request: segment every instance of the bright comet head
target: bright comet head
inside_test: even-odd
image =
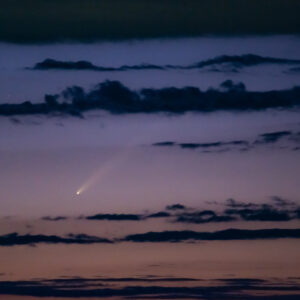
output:
[[[80,191],[78,191],[77,190],[76,195],[80,195]]]

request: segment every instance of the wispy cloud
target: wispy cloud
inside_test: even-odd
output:
[[[151,64],[131,65],[133,66],[125,65],[118,67],[109,67],[97,66],[87,61],[60,61],[48,58],[48,59],[38,63],[32,68],[28,68],[26,69],[39,70],[73,70],[84,71],[88,70],[91,71],[108,72],[117,71],[140,70],[146,70],[150,69],[159,70],[164,70],[165,68],[164,66],[160,66]]]
[[[85,217],[85,219],[90,220],[104,220],[121,221],[139,221],[142,219],[142,215],[132,214],[95,214],[97,215],[93,215]]]
[[[176,204],[166,206],[166,209],[169,210],[183,210],[187,208],[183,205],[178,203]]]
[[[159,218],[164,219],[170,223],[192,223],[196,224],[215,223],[225,223],[237,221],[284,222],[300,219],[300,206],[293,201],[276,196],[272,196],[268,202],[261,203],[243,202],[231,198],[223,202],[216,202],[218,209],[203,209],[192,207],[187,207],[180,203],[167,205],[164,210],[144,213],[109,213],[99,213],[92,215],[75,217],[59,216],[46,216],[41,218],[41,220],[46,221],[58,222],[68,220],[104,221],[119,222],[125,221],[136,222],[142,222],[151,219]]]
[[[224,203],[219,204],[225,208],[221,211],[205,210],[200,210],[193,208],[182,213],[177,213],[176,216],[175,222],[192,223],[198,224],[209,223],[231,222],[236,221],[249,221],[272,222],[285,222],[298,219],[300,215],[299,213],[300,209],[295,202],[276,196],[272,196],[270,202],[260,204],[248,202],[249,203],[240,202],[233,199],[229,199]]]
[[[273,145],[283,140],[285,141],[285,144],[292,147],[289,149],[295,150],[295,146],[300,142],[300,138],[299,133],[290,131],[278,131],[274,132],[259,134],[255,140],[242,140],[220,141],[216,141],[204,143],[193,142],[185,143],[181,143],[173,141],[165,141],[157,142],[152,144],[153,146],[162,147],[179,147],[183,149],[189,149],[193,150],[196,149],[200,149],[202,153],[218,153],[222,150],[233,151],[231,150],[246,151],[255,149],[258,147],[264,145]]]
[[[177,215],[175,222],[190,223],[200,224],[207,223],[212,223],[229,222],[237,220],[235,216],[231,216],[230,214],[223,214],[221,215],[211,210],[201,210],[203,211],[189,212],[183,213]]]
[[[253,54],[245,54],[243,55],[224,55],[213,58],[188,65],[158,65],[150,64],[128,65],[123,65],[119,67],[110,67],[98,66],[88,61],[83,60],[81,61],[61,61],[48,58],[41,62],[36,63],[32,68],[28,68],[26,69],[39,70],[70,70],[87,71],[85,70],[104,72],[138,70],[157,70],[180,69],[201,69],[210,66],[216,67],[217,66],[229,66],[233,68],[240,69],[240,68],[268,64],[292,64],[296,65],[300,64],[300,60],[292,59],[269,57],[261,56]]]
[[[292,132],[290,131],[280,131],[276,132],[266,133],[260,135],[258,141],[257,139],[256,143],[274,143],[278,141],[282,138],[287,136],[291,136],[292,134]]]

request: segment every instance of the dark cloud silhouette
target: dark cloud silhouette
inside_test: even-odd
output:
[[[35,70],[84,70],[99,71],[103,72],[108,71],[116,71],[139,70],[145,70],[149,69],[158,70],[164,70],[165,68],[166,67],[156,65],[148,64],[133,65],[133,66],[124,65],[120,67],[109,67],[97,66],[87,61],[78,61],[74,62],[70,61],[60,61],[52,59],[47,59],[43,61],[38,63],[32,68],[30,69]]]
[[[40,234],[36,235],[28,234],[24,235],[20,235],[17,233],[11,233],[9,234],[0,236],[0,246],[4,246],[27,245],[34,245],[42,243],[53,244],[83,244],[106,243],[111,243],[111,241],[105,238],[96,237],[83,234],[70,234],[64,237],[53,235],[46,235]]]
[[[104,238],[82,234],[69,234],[63,237],[54,235],[32,234],[21,235],[17,233],[12,233],[0,236],[0,246],[34,245],[43,243],[50,244],[96,244],[100,243],[127,242],[179,242],[192,240],[197,241],[238,240],[270,239],[287,238],[300,238],[300,229],[263,229],[255,230],[233,229],[228,229],[226,230],[211,232],[181,231],[173,231],[151,232],[136,234],[131,234],[119,239],[111,240]],[[202,223],[197,220],[195,223]],[[209,214],[206,211],[205,214]]]
[[[282,207],[294,206],[297,204],[294,201],[288,200],[278,196],[272,196],[271,199],[275,205]]]
[[[104,72],[136,70],[156,70],[179,69],[199,69],[210,66],[226,65],[231,67],[235,70],[240,68],[265,64],[300,64],[300,60],[295,60],[291,59],[267,57],[251,54],[245,54],[243,55],[225,55],[202,61],[194,64],[182,66],[178,65],[156,65],[150,64],[130,65],[125,65],[118,67],[109,67],[97,66],[87,61],[61,61],[49,58],[37,63],[30,69],[35,70],[87,70]],[[223,88],[232,88],[232,82],[228,81],[223,84]],[[242,83],[237,86],[241,90],[246,89]]]
[[[9,281],[0,281],[0,295],[26,296],[43,297],[90,298],[96,298],[121,297],[125,299],[190,299],[207,299],[216,300],[220,299],[253,300],[265,299],[266,300],[296,300],[299,295],[299,286],[297,282],[293,285],[283,280],[281,282],[275,281],[264,281],[259,279],[249,278],[219,279],[207,281],[199,286],[195,285],[186,285],[186,281],[197,281],[197,279],[173,278],[162,278],[157,280],[158,285],[150,285],[148,284],[155,281],[155,277],[153,281],[146,278],[106,278],[107,280],[99,278],[72,278],[45,280]],[[118,286],[111,284],[117,282],[132,282],[141,282],[143,285]],[[163,282],[168,282],[177,281],[176,286],[171,286],[163,285]]]
[[[259,205],[252,203],[247,203],[236,201],[235,199],[231,198],[230,198],[226,200],[225,203],[226,206],[234,208],[244,208],[255,207]]]
[[[255,66],[263,64],[300,64],[300,60],[280,58],[268,57],[251,54],[247,54],[243,55],[224,55],[211,59],[204,61],[194,65],[195,69],[196,67],[200,68],[213,65],[228,64],[236,68]]]
[[[139,221],[142,219],[142,215],[132,214],[98,214],[94,215],[85,217],[85,219],[90,220],[102,220],[119,221]]]
[[[59,69],[68,70],[96,70],[99,68],[98,67],[87,61],[79,61],[75,62],[63,61],[59,61],[52,59],[47,59],[43,61],[36,64],[35,65],[32,69],[39,70]]]
[[[271,196],[271,203],[267,203],[259,204],[238,202],[233,199],[229,199],[225,202],[225,206],[230,207],[227,209],[225,209],[224,214],[233,216],[237,216],[241,218],[241,220],[248,221],[265,221],[280,222],[289,221],[297,218],[297,207],[295,202],[288,200],[282,198],[277,196]]]
[[[195,143],[182,143],[178,145],[182,148],[196,149],[197,148],[205,148],[218,147],[222,145],[222,143],[221,142],[218,142],[214,143],[199,144]]]
[[[191,240],[200,241],[207,241],[230,240],[243,240],[266,239],[293,238],[300,238],[300,229],[264,229],[254,230],[232,229],[228,229],[226,230],[211,232],[180,231],[170,231],[154,232],[150,232],[139,234],[134,234],[126,236],[122,241],[139,242],[178,242]]]
[[[261,134],[256,142],[257,143],[274,143],[280,140],[281,138],[292,135],[292,132],[290,131],[276,131],[278,132],[274,132]]]
[[[246,141],[240,140],[234,140],[236,141],[222,142],[204,143],[183,143],[177,144],[182,148],[187,148],[191,149],[202,148],[213,148],[225,146],[247,146],[250,144]]]
[[[224,91],[213,89],[202,91],[195,87],[151,89],[143,89],[139,92],[133,91],[116,81],[105,81],[87,93],[80,87],[75,86],[68,88],[59,95],[45,95],[45,102],[33,104],[29,101],[19,104],[0,104],[0,115],[9,116],[16,115],[51,114],[56,113],[80,116],[86,111],[98,109],[117,114],[130,113],[155,113],[159,112],[178,113],[183,113],[188,111],[203,112],[212,112],[222,110],[239,111],[258,110],[262,110],[270,108],[294,108],[300,106],[300,87],[295,87],[288,90],[256,92],[242,90],[236,84],[232,84],[232,88]]]
[[[213,223],[234,221],[237,219],[233,216],[229,215],[219,215],[214,212],[215,211],[209,210],[204,210],[204,211],[188,213],[183,213],[178,216],[177,215],[176,222],[192,223],[199,224],[208,223],[215,222]]]
[[[170,217],[171,215],[170,213],[163,211],[155,213],[145,216],[147,217],[145,218],[163,218]]]
[[[179,147],[183,149],[200,149],[202,153],[217,153],[222,151],[220,150],[233,150],[246,151],[251,149],[255,149],[257,146],[269,144],[274,144],[278,142],[285,137],[287,137],[286,142],[293,146],[291,149],[295,150],[295,148],[291,143],[295,144],[300,142],[300,134],[290,131],[275,131],[277,132],[266,133],[258,135],[255,141],[238,140],[228,141],[218,141],[207,143],[178,143],[174,141],[165,141],[154,143],[153,142],[152,146],[164,147],[165,146],[172,146]]]
[[[82,220],[107,221],[118,221],[116,222],[127,221],[141,222],[148,219],[157,218],[164,218],[171,222],[193,223],[197,224],[206,223],[214,223],[240,221],[265,221],[280,222],[293,220],[299,218],[300,207],[295,202],[276,196],[272,196],[269,202],[260,204],[262,203],[241,202],[231,198],[222,203],[216,202],[219,207],[218,210],[201,210],[191,207],[187,207],[179,203],[165,206],[165,210],[154,212],[150,212],[135,214],[113,213],[115,214],[102,213],[88,216],[80,215],[77,219]],[[64,216],[45,216],[40,219],[47,221],[62,221],[70,219],[70,217]],[[221,205],[223,208],[219,209]]]
[[[231,80],[227,80],[222,83],[221,83],[220,87],[227,91],[232,90],[240,91],[241,92],[246,91],[246,87],[242,82],[238,83],[235,83]]]
[[[201,149],[203,153],[204,152],[209,152],[211,153],[220,152],[220,148],[222,150],[234,150],[232,149],[246,150],[250,149],[250,142],[242,140],[236,140],[232,141],[227,141],[229,142],[220,141],[208,143],[178,143],[170,141],[169,141],[154,143],[151,145],[160,147],[167,146],[174,146],[179,147],[183,149]]]
[[[287,200],[277,196],[271,196],[271,202],[261,204],[248,202],[248,203],[236,201],[235,199],[227,199],[224,203],[220,204],[225,207],[224,209],[219,211],[207,210],[198,210],[194,208],[190,208],[189,211],[177,212],[173,220],[174,222],[193,223],[197,224],[214,222],[215,223],[222,222],[245,221],[256,221],[285,222],[294,220],[299,218],[299,208],[294,201]]]
[[[243,220],[248,221],[277,221],[275,222],[284,221],[289,221],[293,219],[293,218],[289,213],[288,211],[284,211],[275,209],[271,207],[266,206],[261,208],[255,209],[251,209],[247,208],[243,209],[229,209],[224,212],[228,215],[236,215],[240,216]]]
[[[204,152],[214,153],[227,150],[239,149],[240,150],[246,150],[250,149],[250,143],[246,141],[240,140],[233,140],[235,141],[223,142],[225,141],[220,141],[208,143],[178,143],[170,141],[160,142],[151,144],[154,146],[164,147],[165,146],[174,146],[179,147],[183,149],[201,149],[203,153]]]
[[[166,209],[169,210],[183,210],[187,208],[183,205],[178,203],[176,204],[166,206]]]
[[[184,149],[186,148],[191,149],[196,149],[202,146],[199,145],[201,144],[195,143],[182,143],[178,145],[180,146],[180,147]],[[218,143],[211,143],[210,146],[208,145],[205,147],[215,147],[221,145]]]

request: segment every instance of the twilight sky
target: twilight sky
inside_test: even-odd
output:
[[[17,39],[12,27],[9,40],[0,34],[0,249],[0,299],[73,299],[77,298],[146,299],[299,299],[300,195],[299,187],[300,165],[300,87],[300,37],[293,35],[187,37],[193,35],[186,26],[186,37],[87,42],[72,41],[38,44],[6,42]],[[26,35],[26,39],[45,41],[32,29],[32,36]],[[53,41],[49,30],[46,40]],[[71,30],[63,33],[73,35]]]
[[[53,116],[33,115],[1,117],[1,170],[1,189],[3,197],[1,204],[1,215],[73,214],[77,214],[101,210],[121,210],[152,209],[175,202],[183,202],[193,205],[202,205],[206,201],[218,201],[233,197],[245,201],[262,202],[268,197],[275,195],[295,200],[299,197],[297,179],[299,175],[299,136],[300,128],[298,108],[281,110],[277,109],[243,112],[222,111],[207,113],[188,112],[183,114],[156,113],[150,114],[127,114],[115,115],[99,110],[90,111],[84,114],[84,118],[60,115]],[[85,60],[101,66],[113,66],[146,64],[165,65],[187,65],[223,55],[243,55],[249,53],[262,56],[296,60],[300,59],[299,52],[300,39],[293,36],[226,38],[212,38],[89,44],[61,44],[37,46],[2,44],[1,48],[6,55],[1,68],[2,103],[20,103],[27,99],[33,103],[42,102],[45,94],[59,93],[68,86],[77,85],[89,89],[105,80],[119,80],[127,87],[137,90],[143,88],[180,87],[190,85],[204,90],[210,87],[218,88],[219,84],[227,79],[245,83],[247,90],[262,91],[289,89],[297,84],[299,75],[286,71],[296,66],[289,63],[263,63],[252,66],[224,63],[214,64],[203,69],[179,70],[132,70],[113,72],[74,70],[26,70],[47,58],[63,61],[74,61]],[[192,149],[178,146],[158,147],[154,144],[166,142],[178,143],[225,143],[214,147]],[[275,141],[262,141],[260,135],[288,131],[290,135],[280,137]],[[244,141],[241,145],[229,145],[233,141]],[[78,197],[75,192],[83,188],[83,193]],[[216,72],[210,68],[222,68]]]

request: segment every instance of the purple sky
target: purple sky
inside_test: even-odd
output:
[[[21,299],[15,291],[26,291],[29,300],[34,295],[36,282],[25,288],[18,280],[35,280],[44,288],[51,288],[51,293],[67,289],[77,276],[81,278],[74,289],[94,290],[99,288],[120,289],[135,285],[152,286],[155,278],[168,277],[159,287],[197,287],[220,286],[220,279],[254,278],[268,280],[262,283],[247,283],[249,295],[268,293],[272,295],[287,293],[296,294],[300,274],[299,237],[293,232],[275,233],[275,237],[258,231],[264,229],[299,230],[300,125],[299,109],[270,109],[260,111],[165,114],[128,114],[112,115],[103,111],[94,110],[84,114],[84,118],[60,115],[36,115],[0,117],[0,299]],[[300,59],[300,38],[291,36],[206,38],[120,42],[115,43],[28,45],[0,44],[0,93],[1,103],[41,102],[46,93],[59,93],[68,86],[79,85],[88,89],[107,79],[116,80],[133,89],[194,86],[204,89],[216,87],[226,79],[244,82],[249,90],[260,91],[287,89],[299,84],[299,75],[287,72],[291,66],[274,64],[243,68],[237,72],[204,70],[184,70],[104,72],[78,71],[37,71],[24,69],[48,58],[69,61],[86,60],[101,66],[131,65],[144,63],[186,65],[225,54],[232,55],[252,54],[289,59]],[[202,238],[178,239],[186,231],[210,233],[230,229],[249,230],[254,237],[243,231],[224,240],[214,237],[211,241]],[[150,242],[143,236],[134,240],[130,235],[151,232],[165,234],[166,239]],[[142,278],[142,284],[133,280],[120,283],[110,278]],[[42,279],[59,279],[72,280],[64,283],[45,283]],[[187,283],[183,280],[173,281],[169,277],[186,277],[198,279]],[[111,220],[130,213],[137,220]],[[152,218],[148,215],[164,211],[165,217]],[[183,205],[179,210],[165,207],[176,203]],[[113,290],[112,299],[125,299]],[[185,145],[190,143],[199,145],[194,149]],[[114,243],[99,241],[100,236]],[[270,286],[281,286],[276,293]],[[175,231],[173,241],[168,231]],[[9,294],[7,284],[14,284]],[[154,144],[172,142],[168,146]],[[245,208],[249,211],[229,211]],[[100,280],[92,283],[86,279]],[[230,293],[236,287],[230,285]],[[226,202],[230,198],[237,202]]]

